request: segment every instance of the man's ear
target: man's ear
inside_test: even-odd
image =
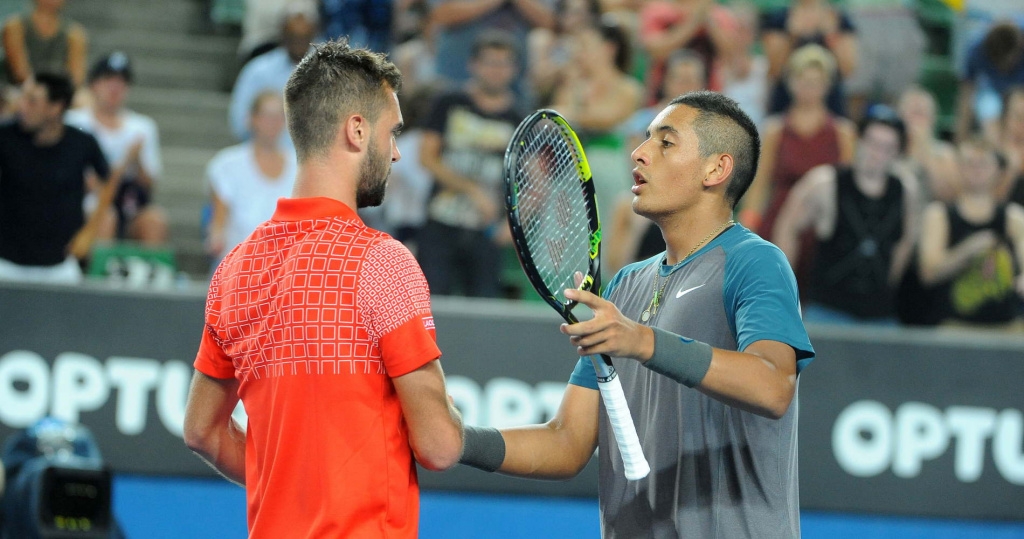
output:
[[[370,126],[366,118],[357,114],[348,117],[341,125],[341,133],[339,133],[343,138],[347,147],[354,150],[362,150],[367,146],[369,138]]]
[[[702,183],[704,187],[711,187],[725,183],[731,175],[734,165],[734,160],[732,155],[723,153],[715,156],[708,160],[705,177]]]

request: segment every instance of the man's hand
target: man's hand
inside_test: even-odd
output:
[[[629,319],[622,314],[614,304],[588,291],[567,289],[564,294],[568,299],[576,301],[590,308],[595,315],[592,319],[574,324],[562,324],[560,330],[563,334],[570,335],[570,342],[577,347],[578,352],[581,356],[600,354],[619,357],[627,357],[646,362],[654,353],[654,333],[650,328]]]
[[[79,260],[83,260],[90,254],[96,235],[95,230],[89,226],[84,226],[72,238],[67,247],[67,253]]]

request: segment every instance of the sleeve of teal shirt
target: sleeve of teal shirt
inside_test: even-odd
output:
[[[752,245],[740,245],[727,255],[723,297],[725,308],[732,323],[738,350],[742,351],[752,343],[761,340],[770,340],[784,343],[793,347],[796,353],[798,373],[814,359],[814,351],[803,324],[799,309],[799,299],[795,277],[784,254],[774,245],[760,242]]]

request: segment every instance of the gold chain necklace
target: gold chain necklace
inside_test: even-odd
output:
[[[669,279],[666,277],[659,290],[658,283],[660,279],[660,270],[656,270],[654,282],[653,296],[648,306],[641,314],[641,321],[646,323],[656,314]],[[729,226],[736,223],[731,219],[707,235],[699,242],[684,256],[682,260],[686,260],[703,245],[712,238],[716,236]]]

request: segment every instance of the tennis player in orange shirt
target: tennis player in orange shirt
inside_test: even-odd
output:
[[[419,493],[414,460],[434,471],[454,466],[462,452],[463,434],[460,416],[447,397],[426,281],[410,251],[389,236],[365,226],[355,209],[381,204],[391,164],[401,158],[394,141],[403,124],[397,94],[402,77],[383,55],[349,47],[345,42],[327,42],[309,53],[295,69],[285,89],[287,120],[299,163],[293,198],[280,199],[274,216],[225,257],[212,278],[194,377],[187,402],[184,442],[228,479],[246,486],[250,538],[313,537],[417,537]],[[249,417],[246,426],[230,416],[240,398]]]

